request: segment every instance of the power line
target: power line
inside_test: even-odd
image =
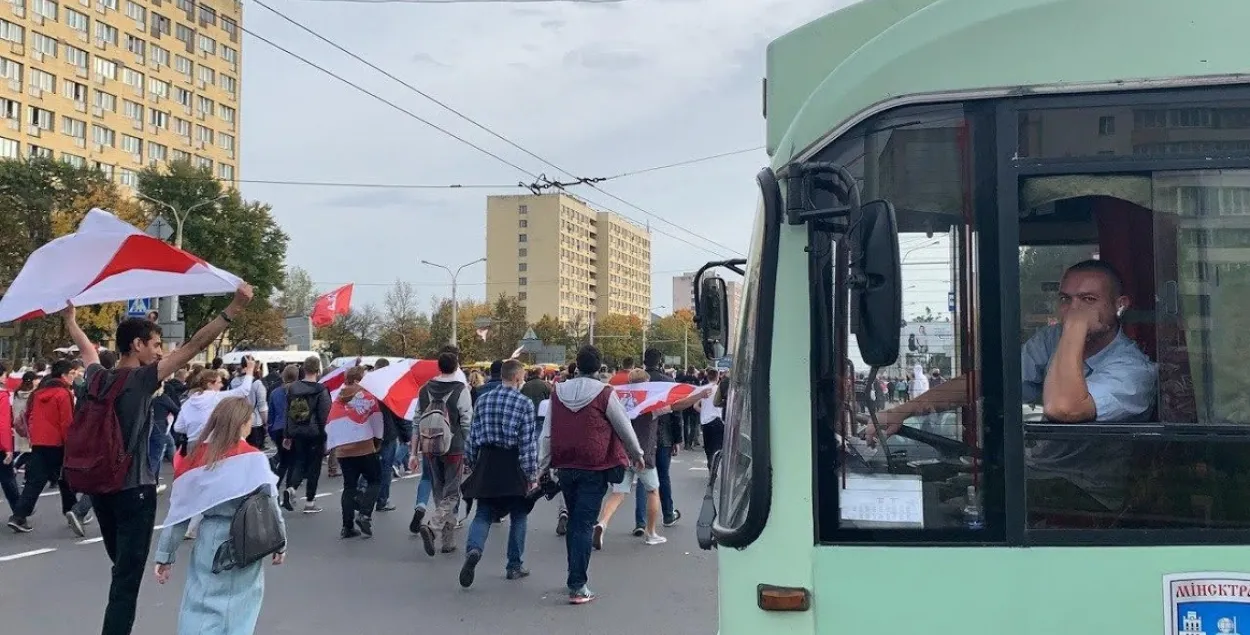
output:
[[[312,282],[317,286],[337,287],[349,284],[368,287],[393,286],[398,282],[408,284],[417,287],[450,287],[452,283],[421,283],[405,280],[394,280],[387,282]],[[679,273],[689,273],[690,269],[675,269],[671,270],[652,271],[651,275],[663,275]],[[553,279],[549,280],[529,280],[526,286],[542,285],[558,283],[562,279]],[[485,286],[488,282],[465,282],[457,283],[457,286]]]
[[[244,32],[337,80],[433,128],[523,173],[536,179],[540,177],[531,172],[442,128],[402,107],[315,63],[267,39],[244,27],[239,27]],[[651,230],[716,256],[723,257],[720,253],[658,229]]]
[[[648,168],[630,171],[602,178],[601,181],[608,181],[677,167],[681,167],[705,162],[713,160],[757,151],[764,150],[765,146],[755,146],[757,147],[747,148],[726,152]]]
[[[257,4],[293,25],[352,58],[389,78],[485,132],[544,164],[576,180],[573,184],[567,184],[550,181],[523,170],[519,170],[545,183],[536,183],[534,185],[556,187],[563,190],[569,185],[578,184],[585,184],[596,188],[606,196],[697,238],[733,253],[741,255],[740,251],[712,240],[610,193],[598,187],[595,182],[599,179],[588,179],[580,177],[525,148],[406,81],[385,70],[265,3],[263,0],[252,0]],[[710,253],[717,252],[704,249]],[[672,238],[677,237],[664,233]]]

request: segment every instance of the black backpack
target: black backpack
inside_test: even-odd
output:
[[[316,422],[316,407],[322,393],[318,392],[310,394],[298,395],[292,395],[289,386],[286,393],[288,402],[286,414],[286,421],[285,436],[292,438],[309,438],[318,436],[322,433]]]
[[[216,574],[235,568],[244,568],[286,548],[286,540],[274,501],[267,485],[262,485],[247,496],[233,516],[228,539],[220,545],[214,556],[212,571]]]

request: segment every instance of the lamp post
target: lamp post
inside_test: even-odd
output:
[[[486,258],[480,258],[471,262],[463,264],[453,272],[449,267],[428,261],[422,259],[421,263],[429,266],[442,269],[448,273],[452,280],[451,335],[449,344],[453,346],[457,346],[458,338],[458,313],[457,284],[458,276],[462,270],[472,265],[487,261]]]
[[[642,335],[642,344],[643,360],[645,358],[647,347],[647,332],[652,323],[651,319],[652,311],[667,308],[666,304],[653,307],[647,310],[647,314],[643,324]]]
[[[181,211],[173,205],[146,195],[140,192],[136,192],[137,197],[168,210],[172,216],[174,228],[174,246],[179,249],[183,248],[184,224],[192,213],[199,209],[215,204],[228,197],[228,194],[223,194],[213,198],[200,201]],[[168,315],[167,322],[177,322],[180,311],[179,302],[179,296],[174,295],[161,300],[165,306],[159,311],[159,315]]]

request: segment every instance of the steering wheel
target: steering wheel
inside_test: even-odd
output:
[[[962,441],[953,439],[903,424],[895,434],[934,448],[944,455],[956,457],[966,456],[974,458],[981,458],[981,450]],[[889,457],[886,434],[883,427],[875,421],[876,417],[869,418],[863,415],[857,415],[856,419],[861,423],[872,423],[875,430],[878,442]]]

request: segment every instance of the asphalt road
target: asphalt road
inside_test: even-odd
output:
[[[540,502],[530,518],[525,562],[533,575],[517,582],[504,579],[507,524],[494,526],[473,588],[464,591],[456,582],[463,555],[463,530],[460,553],[429,558],[407,528],[417,481],[409,477],[394,483],[392,497],[401,509],[375,516],[375,538],[344,541],[338,538],[340,479],[322,478],[321,515],[288,514],[289,554],[286,565],[267,568],[265,602],[256,632],[268,635],[323,633],[327,634],[504,633],[511,635],[566,635],[710,634],[716,632],[715,553],[699,551],[693,532],[707,471],[701,451],[679,455],[672,466],[675,502],[684,515],[679,525],[665,530],[669,543],[648,547],[632,536],[632,505],[622,505],[606,535],[605,549],[593,554],[590,584],[601,597],[587,606],[566,604],[564,541],[555,535],[556,501]],[[32,520],[36,531],[20,536],[0,527],[0,632],[39,635],[80,635],[98,632],[109,581],[109,563],[93,523],[85,540],[74,536],[59,513],[59,497],[45,494]],[[142,588],[135,634],[167,635],[175,632],[189,543],[184,543],[172,581],[161,587],[149,573]],[[162,495],[158,521],[163,518],[166,495]]]

